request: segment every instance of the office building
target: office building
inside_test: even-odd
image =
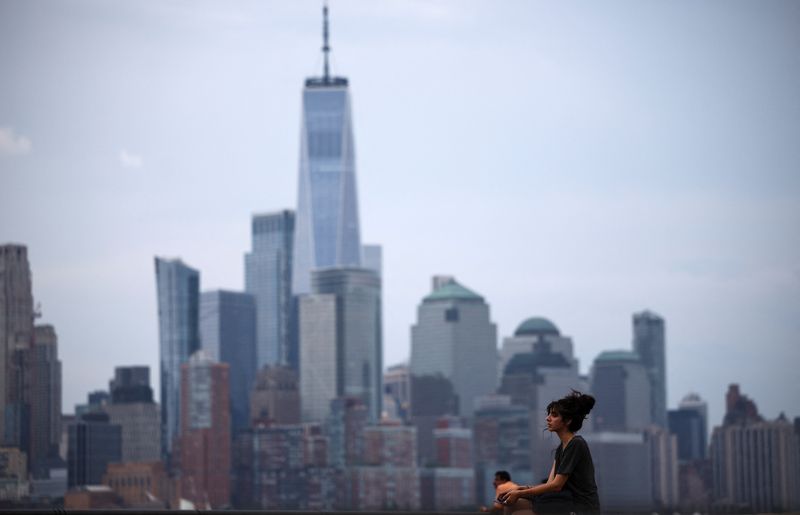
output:
[[[18,501],[30,495],[30,485],[28,478],[27,458],[25,454],[17,448],[11,447],[0,447],[0,477],[0,501]]]
[[[484,505],[490,505],[495,497],[495,492],[492,482],[495,471],[504,470],[510,472],[512,479],[519,484],[533,484],[541,479],[538,473],[535,481],[532,473],[531,448],[530,439],[539,436],[530,432],[531,416],[528,408],[522,405],[512,404],[510,396],[500,394],[482,397],[476,406],[473,423],[474,456],[476,475],[477,503]],[[535,463],[537,470],[542,468],[542,463]]]
[[[605,512],[626,511],[651,512],[655,504],[653,493],[653,467],[650,443],[645,440],[644,432],[619,432],[599,431],[582,434],[590,448],[595,471],[595,480],[601,496],[602,507]]]
[[[155,262],[158,308],[160,353],[161,424],[162,456],[168,457],[171,452],[174,439],[178,437],[181,412],[180,401],[180,387],[181,367],[200,346],[199,329],[199,272],[186,265],[178,259],[170,260],[156,257]]]
[[[313,294],[301,296],[299,300],[300,326],[300,384],[303,420],[310,422],[323,420],[327,415],[331,400],[337,397],[359,397],[365,402],[371,423],[377,422],[380,418],[383,392],[382,383],[381,291],[380,278],[371,270],[355,268],[330,268],[312,272]]]
[[[726,412],[723,425],[714,428],[711,436],[710,455],[713,479],[713,496],[715,505],[721,509],[745,511],[752,513],[794,511],[800,510],[800,454],[797,435],[793,425],[783,416],[773,421],[765,421],[760,415],[754,402],[740,393],[739,385],[730,385],[726,398]]]
[[[250,396],[250,407],[251,427],[260,424],[297,424],[301,421],[300,412],[300,399],[298,375],[296,371],[288,367],[272,366],[266,366],[260,370],[256,378],[255,384]]]
[[[266,426],[260,425],[240,434],[236,441],[237,447],[235,467],[236,479],[235,506],[242,508],[278,510],[331,510],[336,505],[342,489],[334,470],[327,466],[327,440],[319,425],[297,424]]]
[[[187,363],[182,364],[181,387],[181,416],[180,449],[181,495],[198,506],[215,509],[228,505],[230,501],[231,443],[231,426],[229,380],[229,365],[213,361],[203,350],[193,354]]]
[[[387,416],[391,412],[395,413],[400,420],[408,420],[410,415],[411,397],[410,389],[411,385],[411,380],[409,367],[405,364],[399,364],[390,367],[384,372],[383,379],[385,396],[384,407],[384,412]],[[391,402],[394,406],[387,406],[387,401]]]
[[[168,475],[163,463],[159,461],[151,462],[121,463],[112,463],[108,465],[107,471],[104,475],[102,484],[111,488],[122,500],[123,505],[128,508],[155,509],[166,509],[170,504],[170,487]]]
[[[652,398],[650,391],[651,383],[647,368],[643,365],[637,353],[629,351],[621,350],[617,351],[603,351],[594,361],[590,374],[590,389],[596,400],[591,419],[593,430],[608,432],[640,432],[652,424],[652,412],[650,405]]]
[[[61,363],[58,359],[58,345],[56,332],[52,325],[37,325],[34,329],[33,345],[29,352],[29,375],[31,379],[27,396],[30,400],[30,443],[29,470],[34,479],[48,479],[52,468],[64,467],[59,463],[58,450],[61,433],[61,398],[62,390]]]
[[[519,324],[512,336],[504,338],[499,354],[500,359],[499,374],[501,376],[506,366],[515,354],[533,352],[535,344],[547,342],[552,351],[563,355],[568,361],[576,374],[578,373],[578,361],[574,356],[572,339],[567,336],[563,336],[557,326],[547,318],[539,317],[530,317]]]
[[[668,423],[669,431],[677,437],[678,451],[678,458],[681,462],[685,462],[703,459],[706,457],[707,441],[707,436],[706,420],[702,411],[689,407],[679,406],[678,410],[668,410]]]
[[[116,367],[114,378],[109,382],[111,401],[102,408],[109,415],[110,423],[120,425],[122,433],[122,450],[121,461],[126,463],[159,461],[161,457],[161,424],[159,407],[154,401],[149,375],[149,366],[131,366],[129,367]]]
[[[667,428],[667,402],[666,369],[665,326],[664,319],[651,311],[644,311],[633,315],[633,349],[639,356],[648,373],[650,384],[650,392],[651,398],[650,403],[652,423]]]
[[[295,224],[295,213],[289,209],[273,213],[252,215],[252,250],[245,255],[245,290],[256,298],[256,369],[259,370],[265,366],[288,366],[297,369],[297,349],[296,322],[291,288]]]
[[[459,284],[454,278],[440,276],[433,279],[433,290],[418,307],[417,322],[411,329],[411,348],[410,369],[413,376],[433,375],[438,373],[452,382],[458,401],[458,414],[467,417],[472,415],[476,398],[494,392],[497,385],[496,367],[492,365],[497,363],[496,326],[489,318],[489,307],[481,296]]]
[[[369,423],[369,411],[361,397],[340,397],[331,401],[330,414],[327,420],[326,429],[329,440],[329,457],[328,462],[331,466],[342,469],[364,463],[364,431]]]
[[[355,150],[348,79],[330,75],[327,5],[324,9],[324,35],[323,52],[324,64],[322,76],[306,79],[302,95],[302,106],[298,199],[294,241],[292,290],[295,295],[312,293],[311,270],[333,267],[361,267],[362,253],[356,182]]]
[[[26,375],[27,354],[31,346],[33,338],[33,322],[34,314],[31,275],[26,247],[22,245],[7,244],[0,246],[0,444],[19,448],[27,453],[29,442],[30,407],[25,395],[25,386],[29,379]]]
[[[443,416],[458,414],[458,398],[451,381],[440,373],[430,375],[410,376],[410,386],[411,404],[410,421],[417,429],[417,452],[420,466],[434,466],[436,462],[436,449],[433,434],[438,419]]]
[[[232,425],[231,429],[233,436],[250,425],[250,407],[249,396],[252,390],[256,373],[256,300],[253,295],[241,292],[217,290],[202,293],[200,297],[200,336],[202,348],[211,360],[229,364],[231,421]]]
[[[109,463],[120,462],[122,457],[122,430],[120,425],[110,423],[110,418],[106,413],[98,412],[91,412],[83,414],[80,419],[69,426],[68,464],[68,485],[70,489],[84,485],[100,485]]]

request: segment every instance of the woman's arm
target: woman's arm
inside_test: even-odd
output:
[[[547,482],[542,484],[536,485],[526,488],[521,488],[516,490],[512,490],[501,497],[502,502],[507,505],[514,504],[520,497],[527,496],[534,496],[549,492],[557,492],[561,491],[569,476],[562,474],[555,474],[555,461]]]

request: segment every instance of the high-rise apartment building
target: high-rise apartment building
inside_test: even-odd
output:
[[[199,331],[199,289],[200,277],[198,271],[186,265],[180,259],[170,260],[156,257],[155,262],[159,326],[160,354],[161,422],[162,455],[167,458],[171,452],[174,439],[178,436],[180,424],[180,381],[181,367],[200,346]]]
[[[639,356],[648,373],[650,384],[652,423],[667,428],[666,350],[665,345],[665,324],[663,318],[651,311],[644,311],[633,315],[633,349]]]
[[[293,306],[292,285],[293,253],[295,225],[295,213],[290,210],[283,210],[275,213],[261,214],[252,216],[252,250],[245,255],[245,290],[256,297],[256,366],[258,370],[267,365],[273,366],[278,365],[297,367],[297,355],[296,318]]]
[[[375,422],[380,418],[383,392],[382,384],[381,280],[374,271],[360,268],[331,268],[314,271],[312,275],[313,294],[300,296],[300,384],[303,421],[320,421],[327,416],[331,399],[344,396],[361,398],[367,408],[370,421]]]
[[[26,375],[27,354],[31,346],[33,338],[33,318],[34,314],[31,275],[26,247],[22,245],[8,244],[0,246],[0,440],[4,445],[16,447],[28,453],[28,438],[30,419],[29,406],[25,396],[26,386],[30,379]]]
[[[230,398],[232,429],[234,435],[248,426],[250,418],[249,397],[255,379],[257,354],[256,347],[256,298],[248,293],[217,290],[202,293],[200,299],[200,332],[201,346],[212,360],[228,364],[230,368]]]
[[[181,491],[183,497],[200,506],[214,509],[225,506],[230,502],[231,434],[229,379],[229,365],[213,361],[203,350],[193,354],[187,363],[182,364],[181,387],[181,416],[180,449]]]
[[[480,396],[493,393],[497,385],[497,370],[496,325],[490,321],[489,306],[481,296],[464,287],[451,277],[433,277],[433,290],[418,307],[417,322],[411,329],[411,349],[410,368],[412,376],[420,376],[440,374],[451,382],[458,397],[458,414],[467,417],[472,416],[475,400]]]
[[[303,88],[298,198],[294,245],[292,291],[296,295],[312,292],[311,270],[331,267],[359,267],[362,263],[362,253],[356,183],[355,150],[352,122],[351,99],[347,79],[330,75],[328,60],[329,52],[327,10],[327,5],[324,9],[324,69],[321,77],[308,78]]]
[[[597,400],[592,413],[592,426],[595,431],[614,432],[639,432],[652,424],[651,397],[650,391],[651,383],[647,370],[635,352],[620,350],[618,351],[603,351],[594,361],[590,374],[590,390]]]
[[[103,410],[108,414],[112,424],[117,424],[121,427],[122,435],[121,460],[126,463],[159,461],[161,457],[161,423],[159,406],[154,402],[149,376],[149,366],[131,366],[129,367],[115,367],[115,377],[109,382],[111,402],[103,406]]]

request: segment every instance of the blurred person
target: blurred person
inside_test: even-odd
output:
[[[600,512],[600,506],[591,454],[587,443],[583,438],[575,433],[581,429],[584,420],[595,404],[595,399],[591,396],[573,390],[570,394],[556,401],[551,402],[547,407],[547,430],[557,434],[561,442],[555,450],[555,458],[547,481],[541,484],[532,486],[520,486],[501,495],[498,500],[506,506],[514,506],[521,497],[532,497],[533,507],[537,513],[572,512],[579,514],[596,514]]]
[[[532,506],[531,502],[527,499],[523,498],[518,499],[513,505],[504,505],[499,500],[500,496],[512,490],[519,488],[519,485],[513,482],[509,473],[504,470],[495,471],[493,482],[495,489],[495,499],[491,508],[484,506],[481,507],[480,511],[485,512],[493,512],[502,510],[504,514],[527,515],[533,515]]]

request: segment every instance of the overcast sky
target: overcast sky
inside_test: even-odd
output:
[[[332,70],[351,79],[362,239],[384,245],[384,366],[408,359],[410,327],[433,274],[450,274],[487,299],[501,340],[528,316],[546,316],[573,339],[583,373],[601,350],[631,348],[631,313],[649,308],[666,318],[669,407],[694,390],[710,403],[711,424],[720,423],[728,383],[737,382],[767,417],[800,414],[800,1],[503,1],[331,0]],[[116,365],[147,364],[157,388],[158,340],[153,256],[179,257],[201,271],[201,289],[242,289],[251,214],[296,207],[302,80],[321,71],[321,1],[60,1],[1,0],[0,5],[0,241],[28,245],[36,301],[41,303],[44,322],[56,325],[63,368],[65,413],[93,389],[105,389]]]

